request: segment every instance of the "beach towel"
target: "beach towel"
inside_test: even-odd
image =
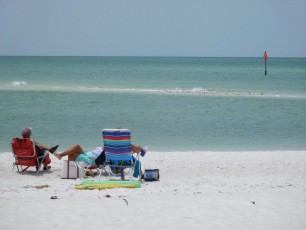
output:
[[[74,188],[78,190],[91,189],[102,189],[121,188],[139,188],[141,187],[141,183],[138,181],[103,181],[87,180],[83,180],[80,185],[78,185]]]

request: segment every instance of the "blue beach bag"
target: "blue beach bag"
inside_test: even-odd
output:
[[[159,173],[159,169],[146,169],[144,173],[144,180],[147,181],[158,181],[160,177]]]

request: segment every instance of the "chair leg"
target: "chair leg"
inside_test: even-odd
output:
[[[99,177],[98,181],[99,180],[100,182],[102,174],[102,170],[100,170]]]
[[[40,164],[36,166],[36,174],[38,174],[40,170],[42,164]]]
[[[137,154],[138,163],[140,164],[138,164],[139,168],[139,173],[138,178],[140,182],[141,180],[141,164],[139,158],[139,154]]]
[[[45,162],[45,157],[49,154],[45,152],[44,151],[44,155],[42,156],[37,157],[37,163],[36,170],[37,170],[36,174],[38,174],[42,165],[43,165],[44,160]]]
[[[105,173],[106,172],[105,167],[107,166],[103,165],[100,165],[99,170],[99,182],[101,179],[103,171]]]
[[[17,163],[15,162],[14,161],[12,168],[12,172],[16,166],[17,168],[18,173],[19,172],[19,168]]]
[[[31,166],[27,166],[27,167],[23,169],[22,167],[22,170],[21,172],[24,172]],[[18,172],[19,172],[19,171],[18,170]]]

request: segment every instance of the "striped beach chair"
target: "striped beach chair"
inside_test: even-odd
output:
[[[129,129],[103,129],[102,132],[105,153],[106,163],[106,170],[109,175],[110,180],[112,176],[116,176],[120,175],[120,176],[124,175],[124,171],[129,171],[131,175],[133,175],[135,164],[135,159],[133,159],[132,149],[131,142],[131,135]]]

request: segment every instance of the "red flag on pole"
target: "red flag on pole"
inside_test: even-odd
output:
[[[268,55],[267,54],[265,50],[264,57],[263,55],[264,59],[268,59]]]

